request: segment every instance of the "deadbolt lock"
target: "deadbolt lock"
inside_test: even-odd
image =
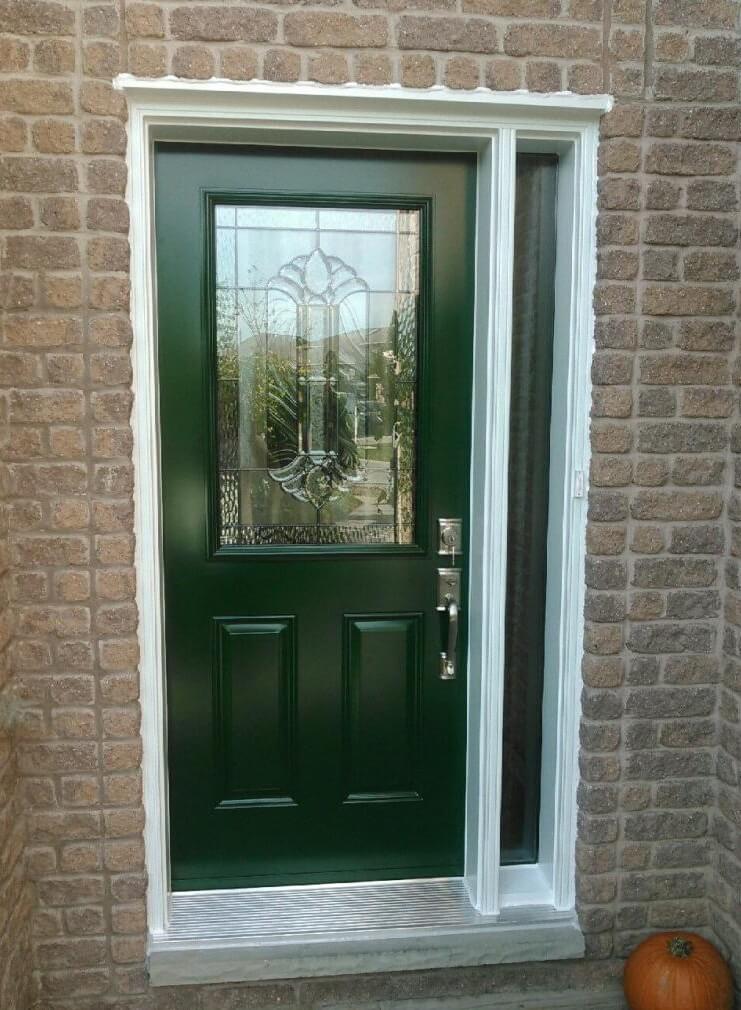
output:
[[[462,520],[459,518],[440,518],[438,521],[438,554],[443,555],[450,555],[453,559],[462,554]]]

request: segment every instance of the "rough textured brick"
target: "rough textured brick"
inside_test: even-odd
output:
[[[599,989],[619,976],[621,957],[651,928],[702,927],[741,951],[738,791],[741,777],[741,426],[738,415],[738,144],[741,139],[736,21],[731,0],[482,0],[268,0],[264,3],[134,0],[0,0],[0,159],[3,337],[0,353],[0,478],[0,687],[14,677],[25,701],[21,736],[9,762],[5,737],[0,748],[0,1007],[17,1010],[31,1007],[29,965],[36,963],[35,997],[46,1010],[87,1010],[128,1005],[134,1010],[215,1010],[220,1007],[425,1000],[480,993],[479,969],[390,977],[151,990],[145,971],[143,858],[133,522],[128,213],[126,205],[127,100],[110,82],[119,69],[143,76],[374,84],[614,93],[616,106],[600,121],[598,258],[587,542],[577,888],[588,959],[580,964],[483,968],[487,988],[521,993],[523,987]]]
[[[670,385],[720,384],[729,382],[728,362],[725,357],[696,356],[689,354],[667,354],[669,355],[644,356],[640,357],[640,381],[647,384]]]
[[[462,89],[474,89],[480,84],[480,67],[476,61],[468,57],[458,56],[450,59],[446,64],[444,78],[445,83],[448,87]]]
[[[128,63],[130,72],[142,77],[156,77],[163,76],[167,70],[167,49],[163,46],[139,43],[130,45]]]
[[[660,210],[668,210],[676,208],[680,200],[681,189],[677,184],[665,179],[653,179],[649,184],[646,191],[645,204],[647,209]]]
[[[16,268],[28,270],[41,269],[56,269],[63,263],[67,268],[79,266],[81,261],[77,242],[73,238],[22,236],[10,236],[6,242],[3,264],[5,268]]]
[[[274,39],[277,31],[277,18],[271,11],[250,9],[245,7],[221,7],[200,5],[177,7],[170,12],[169,25],[171,38],[184,41],[229,41],[268,42]],[[290,42],[291,23],[286,19],[286,34]],[[334,44],[328,37],[325,44]]]
[[[735,21],[733,4],[725,0],[710,0],[706,3],[698,3],[694,0],[659,0],[655,12],[656,23],[660,25],[677,25],[683,28],[693,27],[704,28],[732,28]]]
[[[76,131],[74,125],[65,121],[50,119],[44,119],[35,121],[32,127],[32,138],[35,149],[42,154],[68,154],[74,152],[76,145]]]
[[[559,15],[561,6],[559,0],[525,0],[521,3],[516,0],[463,0],[463,10],[468,13],[473,13],[498,17],[511,17],[523,19],[536,19],[554,17]]]
[[[118,11],[114,3],[100,3],[89,7],[83,11],[83,22],[82,26],[84,35],[92,37],[114,37],[118,34],[120,27],[120,21]]]
[[[648,559],[640,559],[635,562],[633,584],[637,586],[665,588],[669,587],[710,586],[714,584],[718,574],[715,562],[709,560],[665,558],[660,560]]]
[[[0,39],[0,67],[3,73],[10,73],[23,70],[27,68],[29,61],[29,55],[31,51],[31,47],[24,41],[7,36]]]
[[[72,7],[62,3],[50,2],[46,0],[4,0],[0,5],[0,22],[3,26],[3,30],[13,34],[33,36],[42,35],[58,35],[65,36],[73,34],[75,21]]]
[[[649,216],[646,227],[645,239],[649,244],[676,245],[731,246],[735,243],[739,231],[734,222],[728,218],[690,215],[656,215]]]
[[[384,18],[374,15],[353,16],[345,13],[325,13],[297,12],[286,15],[284,26],[286,40],[289,44],[300,47],[332,46],[353,48],[382,47],[387,44],[388,36],[387,22]]]
[[[599,32],[590,28],[543,24],[512,25],[506,32],[504,40],[504,51],[513,56],[527,56],[531,55],[569,58],[598,59],[601,51]]]
[[[738,141],[741,137],[741,110],[735,105],[732,109],[696,108],[682,112],[679,131],[682,137],[696,139]]]
[[[163,38],[165,33],[164,12],[159,5],[152,3],[135,3],[126,5],[126,27],[130,38]]]
[[[99,81],[85,81],[82,85],[80,91],[80,104],[84,111],[95,115],[106,116],[115,116],[122,119],[126,118],[126,104],[123,96],[107,83]]]
[[[645,452],[704,452],[721,450],[727,445],[727,436],[723,425],[717,423],[689,422],[647,422],[639,426],[638,448]]]
[[[0,164],[0,188],[8,191],[25,193],[48,192],[72,192],[77,190],[78,186],[77,166],[71,161],[60,159],[16,157],[5,157]]]
[[[694,61],[699,64],[711,65],[736,66],[738,53],[737,40],[732,36],[722,36],[711,35],[697,37],[694,42]]]
[[[497,45],[496,27],[490,22],[474,18],[463,19],[457,18],[438,18],[405,16],[399,20],[398,33],[398,44],[401,49],[425,49],[439,51],[459,51],[478,53],[496,53]]]
[[[646,156],[645,169],[651,173],[682,176],[707,175],[728,175],[733,172],[735,164],[735,155],[733,149],[728,146],[690,143],[659,142],[651,145]]]
[[[688,70],[671,67],[661,69],[657,75],[654,87],[657,98],[670,99],[677,101],[698,102],[729,102],[735,100],[737,88],[737,76],[733,72],[701,70]]]
[[[121,50],[117,44],[109,42],[89,42],[84,45],[83,52],[83,68],[86,75],[93,77],[112,78],[121,70]]]
[[[631,514],[638,519],[667,520],[704,520],[717,518],[722,511],[723,501],[719,493],[692,491],[642,491],[634,497],[631,507]]]
[[[487,64],[485,75],[486,86],[496,91],[507,91],[516,90],[521,87],[522,77],[522,68],[519,62],[515,60],[495,59]]]
[[[0,199],[0,227],[4,230],[12,230],[17,229],[22,230],[32,228],[34,219],[32,203],[23,197],[18,196]]]
[[[388,56],[374,53],[358,53],[354,59],[355,71],[354,79],[360,84],[375,85],[390,84],[394,74],[391,61]]]
[[[730,350],[734,340],[734,330],[730,324],[721,321],[687,320],[680,325],[677,340],[678,346],[686,350],[699,351],[713,351]]]
[[[410,55],[404,54],[401,59],[401,81],[405,86],[420,88],[434,86],[436,79],[436,70],[435,63],[432,57],[428,55]]]
[[[70,114],[74,109],[72,90],[67,84],[49,81],[19,80],[0,81],[0,109],[17,113],[48,114]]]
[[[733,311],[736,303],[734,291],[723,288],[689,287],[648,287],[643,291],[642,308],[646,314],[664,316],[703,316],[730,315]]]
[[[309,79],[325,84],[337,84],[346,83],[349,79],[349,68],[347,59],[343,54],[342,53],[327,54],[311,55],[309,63]]]
[[[175,50],[172,60],[172,72],[179,77],[195,79],[208,79],[214,75],[215,64],[213,55],[209,49],[199,46],[181,46]]]
[[[647,280],[676,281],[680,279],[679,255],[676,250],[664,249],[648,249],[643,252],[641,268],[642,278]]]

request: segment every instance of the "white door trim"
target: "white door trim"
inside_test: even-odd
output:
[[[169,880],[158,411],[152,169],[154,140],[293,143],[394,148],[475,150],[479,157],[472,489],[469,740],[465,878],[473,907],[492,924],[501,911],[524,905],[573,913],[578,731],[589,408],[595,266],[596,157],[599,116],[612,106],[608,95],[463,92],[439,88],[422,91],[390,87],[288,85],[257,82],[150,80],[120,75],[115,84],[129,100],[129,202],[131,210],[135,497],[146,851],[150,934],[155,940],[167,937]],[[551,485],[552,512],[548,544],[559,558],[558,570],[549,571],[549,641],[554,642],[546,675],[544,726],[544,781],[541,862],[535,866],[499,868],[499,831],[508,434],[515,150],[519,146],[561,152],[556,330],[556,353],[562,368],[563,427],[559,432],[558,486]]]

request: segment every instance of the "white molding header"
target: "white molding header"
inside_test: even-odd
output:
[[[235,109],[243,122],[269,115],[273,127],[276,119],[300,122],[302,111],[308,110],[311,120],[307,127],[316,127],[321,122],[349,122],[354,118],[363,129],[372,130],[376,118],[386,126],[407,124],[416,132],[432,125],[461,134],[481,128],[485,131],[515,122],[522,128],[534,124],[560,129],[595,120],[613,107],[613,98],[607,94],[583,95],[570,92],[536,93],[525,91],[497,92],[482,88],[466,91],[439,86],[423,89],[405,88],[398,84],[375,86],[353,84],[325,85],[310,82],[290,84],[258,80],[236,81],[215,78],[207,81],[184,80],[170,76],[152,79],[120,74],[112,84],[144,109],[165,113],[171,108],[197,116],[200,110],[212,117],[218,107],[225,118],[233,121]]]
[[[121,74],[113,83],[129,100],[128,200],[131,212],[136,567],[139,617],[144,793],[150,951],[171,949],[167,781],[163,579],[160,522],[160,489],[153,169],[155,140],[220,143],[259,143],[475,151],[478,157],[472,472],[468,735],[465,882],[472,906],[492,930],[500,929],[504,947],[493,959],[518,960],[517,950],[508,946],[512,919],[530,910],[537,920],[566,916],[578,934],[574,913],[577,762],[584,592],[586,495],[573,496],[575,473],[588,474],[589,368],[593,351],[598,120],[613,107],[610,95],[548,94],[361,86],[136,78]],[[503,634],[505,605],[509,374],[512,333],[512,261],[516,151],[558,152],[557,295],[553,335],[561,417],[553,422],[548,598],[549,660],[544,671],[543,762],[539,863],[500,868],[499,852],[504,666]],[[553,956],[578,956],[582,946],[571,937]],[[518,933],[511,937],[522,957],[527,946]]]

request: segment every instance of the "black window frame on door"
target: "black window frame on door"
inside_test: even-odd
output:
[[[208,334],[210,359],[216,361],[215,256],[215,209],[217,205],[305,207],[415,211],[419,214],[419,261],[430,265],[432,256],[430,227],[432,207],[430,198],[395,196],[374,197],[369,195],[270,192],[246,190],[237,193],[228,191],[203,191],[203,230],[207,239],[204,284],[204,326]],[[389,544],[224,545],[220,543],[219,524],[220,507],[217,488],[213,487],[209,505],[208,540],[207,549],[210,557],[238,557],[248,555],[266,557],[290,554],[323,555],[328,554],[385,554],[390,550],[399,555],[424,555],[429,547],[428,524],[425,520],[428,507],[428,488],[425,479],[415,481],[414,512],[416,517],[414,542]],[[426,394],[429,351],[430,285],[430,269],[420,270],[417,304],[417,379],[422,395],[417,405],[416,450],[417,460],[429,449],[427,434],[431,405]],[[215,374],[209,392],[209,435],[211,472],[217,472],[219,465],[218,430],[214,422],[218,415],[218,397],[217,382]]]

